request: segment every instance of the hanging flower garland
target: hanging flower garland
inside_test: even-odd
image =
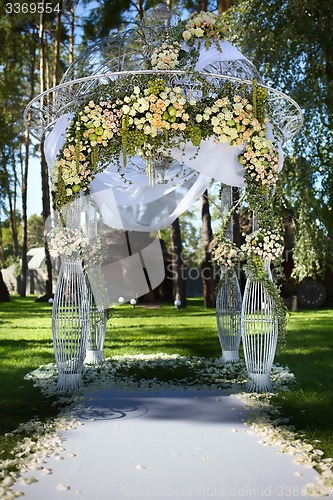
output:
[[[79,190],[88,191],[90,183],[98,173],[104,170],[106,164],[112,161],[116,163],[120,172],[124,175],[127,158],[139,155],[148,160],[155,151],[162,151],[166,157],[170,156],[173,147],[184,148],[188,140],[199,149],[202,141],[212,138],[217,142],[233,145],[244,145],[244,151],[240,156],[240,162],[244,164],[249,185],[259,184],[265,188],[275,184],[279,157],[277,148],[271,140],[267,138],[267,127],[255,115],[250,93],[245,91],[225,96],[225,90],[208,85],[207,81],[200,75],[195,75],[195,84],[200,85],[205,95],[199,99],[187,95],[186,90],[179,85],[175,85],[170,77],[141,75],[140,82],[133,81],[133,77],[126,77],[103,88],[103,94],[89,99],[76,114],[67,130],[66,143],[53,165],[53,188],[57,209],[70,202]]]

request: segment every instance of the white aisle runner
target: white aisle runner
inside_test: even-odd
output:
[[[246,433],[247,427],[241,419],[245,404],[239,399],[228,395],[205,391],[163,391],[151,393],[135,393],[105,390],[88,396],[83,406],[76,411],[76,415],[84,424],[76,429],[62,432],[64,439],[64,450],[61,454],[64,459],[49,458],[44,466],[52,469],[53,474],[45,475],[40,471],[33,473],[39,482],[29,485],[18,482],[13,489],[24,491],[26,499],[37,500],[67,499],[102,500],[121,500],[127,498],[186,498],[191,499],[224,498],[282,499],[291,498],[309,498],[302,490],[306,483],[316,481],[316,471],[295,464],[291,455],[276,453],[277,448],[260,444],[257,437]]]

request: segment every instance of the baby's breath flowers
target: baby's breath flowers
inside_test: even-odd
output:
[[[102,236],[99,235],[93,239],[89,239],[87,245],[85,246],[85,250],[82,256],[84,263],[84,268],[91,268],[102,264],[107,255],[107,244],[105,240]]]
[[[85,234],[79,229],[74,229],[66,227],[57,227],[48,232],[48,240],[49,250],[51,257],[55,258],[61,256],[76,258],[79,258],[81,252],[85,251],[89,244],[89,241]]]

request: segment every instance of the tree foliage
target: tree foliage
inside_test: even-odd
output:
[[[332,211],[333,199],[333,143],[332,139],[333,121],[333,12],[331,2],[327,0],[268,0],[264,2],[257,0],[238,0],[227,12],[234,41],[240,45],[244,53],[254,62],[266,79],[267,83],[291,96],[302,108],[304,115],[304,125],[300,134],[285,148],[286,158],[281,180],[283,187],[285,206],[293,209],[295,215],[297,231],[297,243],[295,247],[295,276],[300,280],[307,276],[315,277],[321,269],[329,252],[317,244],[320,239],[330,245],[333,234],[333,215]],[[311,249],[312,258],[308,259],[304,248]]]

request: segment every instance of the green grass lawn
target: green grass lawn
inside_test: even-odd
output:
[[[288,322],[288,337],[286,346],[276,360],[282,364],[287,364],[295,375],[298,383],[296,388],[291,392],[279,395],[274,398],[276,403],[280,405],[284,414],[291,417],[291,422],[299,429],[304,429],[308,437],[312,439],[318,439],[322,442],[319,446],[328,456],[333,457],[333,310],[317,310],[292,313]]]
[[[43,419],[54,415],[58,412],[32,383],[23,379],[25,375],[39,366],[54,361],[51,331],[51,308],[49,304],[35,303],[33,297],[22,298],[12,297],[11,303],[0,304],[0,451],[10,446],[10,441],[1,439],[5,432],[11,431],[21,423],[27,421],[36,416]],[[273,399],[281,406],[284,416],[290,416],[297,429],[304,429],[308,437],[321,440],[321,447],[327,455],[333,457],[333,419],[332,415],[333,403],[333,310],[317,310],[292,313],[288,323],[289,332],[287,345],[275,361],[284,364],[288,364],[296,376],[298,384],[292,391],[278,395]],[[108,324],[104,355],[108,356],[125,354],[152,353],[176,353],[187,356],[219,357],[221,353],[217,334],[214,310],[205,309],[202,300],[190,298],[188,308],[177,311],[172,305],[162,305],[160,309],[146,309],[138,307],[134,309],[127,305],[116,307]]]

